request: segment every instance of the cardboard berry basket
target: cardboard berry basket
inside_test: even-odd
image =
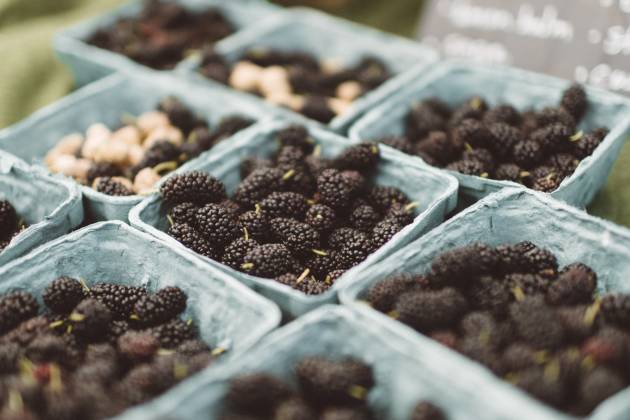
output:
[[[376,139],[404,133],[404,121],[413,104],[432,97],[437,97],[452,106],[460,105],[474,95],[479,95],[491,105],[510,104],[522,111],[531,108],[540,110],[547,106],[555,106],[570,82],[552,77],[507,67],[492,67],[454,61],[446,61],[436,66],[428,72],[417,72],[413,82],[400,87],[397,93],[365,115],[351,127],[349,136],[354,139]],[[554,197],[579,207],[583,207],[590,203],[606,181],[609,173],[625,141],[630,133],[630,101],[624,97],[596,88],[586,87],[590,106],[588,112],[579,128],[586,132],[602,126],[609,128],[610,132],[593,154],[582,161],[574,173],[563,181],[559,188],[551,193]],[[460,181],[462,194],[469,200],[476,200],[508,186],[521,186],[512,182],[494,180],[452,172]]]
[[[145,112],[155,110],[160,100],[170,95],[177,97],[194,112],[208,121],[211,127],[217,123],[224,117],[235,114],[245,116],[255,120],[272,117],[273,113],[247,98],[236,97],[228,90],[217,86],[202,88],[193,86],[186,82],[166,74],[114,75],[93,83],[46,107],[19,123],[0,131],[0,148],[29,163],[45,167],[44,159],[48,151],[61,141],[63,137],[73,133],[84,134],[92,124],[103,123],[113,131],[121,125],[123,118],[137,116]],[[130,209],[142,200],[142,196],[138,195],[119,197],[103,194],[87,186],[80,186],[84,196],[86,218],[91,221],[116,220],[127,221],[127,216]],[[214,146],[217,150],[230,147],[233,138],[228,138]]]
[[[457,184],[454,178],[424,164],[421,160],[406,156],[384,145],[381,149],[381,157],[374,183],[378,185],[399,187],[414,202],[418,203],[416,218],[386,244],[363,261],[358,267],[371,267],[381,259],[440,223],[456,204],[457,194]],[[206,171],[224,183],[230,196],[240,181],[239,165],[242,159],[254,156],[269,157],[277,149],[276,133],[289,125],[281,120],[257,124],[239,138],[232,149],[218,153],[210,153],[204,158],[183,166],[175,172],[181,173],[193,170]],[[273,300],[291,317],[296,317],[323,304],[336,301],[336,294],[345,284],[351,270],[336,281],[332,288],[325,293],[317,296],[310,296],[275,281],[252,276],[235,270],[211,259],[199,256],[210,264],[223,270]],[[159,194],[155,194],[142,202],[130,211],[129,220],[132,225],[182,249],[188,249],[166,233],[169,226],[166,216],[166,209]],[[310,127],[310,135],[320,147],[324,157],[336,156],[349,145],[347,139],[316,127]]]
[[[415,69],[419,72],[425,71],[426,67],[438,60],[438,54],[433,50],[421,44],[338,18],[307,8],[292,8],[277,13],[266,20],[216,45],[215,51],[231,63],[236,62],[244,53],[253,48],[267,48],[295,52],[305,52],[323,61],[331,60],[345,66],[353,65],[366,55],[371,55],[383,60],[393,74],[391,78],[380,86],[357,99],[345,113],[336,117],[328,124],[328,128],[341,133],[345,132],[352,122],[409,82],[409,70]],[[220,83],[203,77],[198,71],[202,59],[197,56],[183,62],[177,69],[199,83],[218,84]],[[279,107],[286,115],[305,119],[307,118],[286,108]],[[270,107],[279,108],[266,102],[261,98],[255,97]],[[246,93],[238,92],[242,95],[253,96]]]
[[[105,28],[113,24],[122,17],[129,17],[138,16],[142,10],[145,0],[131,0],[130,2],[112,11],[70,27],[57,34],[54,40],[54,50],[62,61],[70,68],[74,75],[76,85],[81,86],[101,78],[115,72],[130,72],[150,69],[120,54],[91,45],[87,41],[97,30]],[[280,8],[262,0],[232,0],[228,1],[214,0],[172,0],[190,9],[202,11],[211,8],[216,8],[223,14],[235,25],[237,32],[254,24],[277,11]]]
[[[536,419],[566,419],[570,417],[539,402],[491,373],[489,369],[441,345],[411,328],[370,307],[364,300],[370,287],[390,275],[397,273],[426,273],[434,257],[450,249],[475,242],[480,242],[493,246],[527,240],[555,254],[561,267],[576,262],[582,262],[592,268],[598,275],[598,292],[630,292],[630,231],[606,221],[594,217],[543,194],[526,190],[510,188],[488,196],[416,241],[389,257],[373,268],[355,272],[347,287],[340,292],[340,301],[371,318],[373,323],[387,329],[408,343],[422,349],[431,346],[436,361],[440,359],[441,365],[463,372],[468,378],[489,387],[497,386],[508,390],[521,399],[519,405],[513,407],[515,416],[528,407],[537,411]],[[626,389],[602,403],[591,415],[590,419],[621,419],[628,416],[630,389]]]
[[[198,329],[200,338],[214,348],[226,351],[205,370],[209,373],[249,349],[265,335],[278,326],[280,321],[280,311],[273,303],[257,295],[225,274],[121,222],[114,221],[94,224],[45,245],[25,256],[0,269],[0,293],[17,290],[24,290],[33,294],[43,306],[41,294],[50,282],[63,275],[85,280],[88,287],[98,282],[106,282],[146,287],[153,292],[167,286],[179,286],[187,296],[187,307],[181,319],[192,319]],[[168,401],[189,388],[189,378],[150,402]],[[136,406],[134,411],[143,413],[143,406]]]
[[[0,254],[0,267],[45,243],[69,232],[82,223],[84,216],[80,189],[66,180],[48,177],[45,173],[29,166],[4,152],[0,152],[0,199],[9,201],[15,209],[19,220],[27,227],[13,238],[9,245]]]
[[[391,339],[387,331],[371,324],[368,318],[347,308],[326,305],[277,330],[262,340],[257,348],[225,367],[216,375],[202,374],[195,378],[195,387],[191,386],[188,393],[180,393],[177,399],[152,406],[149,413],[154,417],[135,417],[133,410],[119,420],[150,418],[181,420],[194,419],[219,419],[226,409],[224,400],[230,381],[240,375],[254,373],[268,373],[297,386],[293,368],[303,357],[320,356],[335,360],[353,358],[372,367],[375,384],[367,398],[368,405],[378,419],[408,420],[415,404],[421,401],[429,401],[438,406],[447,414],[449,419],[462,420],[484,419],[488,420],[513,419],[513,400],[502,392],[484,388],[480,389],[462,379],[462,375],[455,372],[447,372],[423,359],[420,351],[412,358],[404,354],[407,350]],[[537,412],[526,409],[523,415],[533,415]]]

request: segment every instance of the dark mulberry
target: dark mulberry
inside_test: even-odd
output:
[[[221,262],[235,269],[240,270],[244,262],[245,255],[259,245],[259,243],[252,239],[238,238],[225,248]]]
[[[241,268],[244,271],[253,275],[266,278],[274,278],[283,274],[293,272],[296,263],[288,248],[284,245],[280,244],[263,244],[248,252],[244,259],[244,263]]]
[[[477,160],[460,160],[452,163],[446,166],[446,169],[461,173],[461,174],[473,176],[485,177],[487,178],[489,176],[485,169],[484,164]]]
[[[325,232],[329,230],[334,226],[337,221],[337,217],[335,211],[331,208],[325,205],[321,204],[315,204],[309,208],[306,214],[305,222],[320,232]]]
[[[269,231],[268,218],[259,208],[254,211],[248,211],[240,215],[238,220],[241,227],[246,230],[249,237],[258,240],[263,240],[268,237]]]
[[[238,236],[239,232],[237,220],[230,211],[216,204],[211,203],[204,206],[199,209],[196,214],[196,222],[201,234],[208,240],[211,245],[215,246],[221,246],[229,242]]]
[[[318,248],[320,244],[320,237],[318,232],[308,224],[299,222],[293,219],[281,218],[275,218],[270,223],[270,228],[273,236],[288,248],[294,252],[304,251]]]
[[[68,277],[62,276],[49,284],[42,295],[44,303],[53,311],[58,314],[67,314],[85,297],[86,293],[83,286],[78,280]]]
[[[474,119],[467,119],[454,129],[453,133],[454,141],[459,144],[463,145],[467,144],[475,148],[488,148],[492,147],[493,135],[483,123]]]
[[[561,101],[561,106],[572,115],[575,121],[580,121],[588,109],[588,102],[587,95],[583,87],[578,84],[574,84],[564,91]]]
[[[375,186],[370,191],[368,195],[368,201],[373,205],[375,209],[381,212],[387,211],[395,203],[407,205],[410,200],[404,192],[397,188],[392,186]]]
[[[73,332],[78,336],[88,341],[97,341],[105,336],[112,318],[112,314],[106,305],[93,298],[89,298],[82,301],[72,312],[69,317]]]
[[[513,149],[513,156],[515,163],[522,167],[527,169],[535,167],[536,165],[540,163],[543,157],[543,150],[540,144],[533,140],[525,140],[516,144]]]
[[[461,316],[467,311],[468,304],[466,299],[458,290],[451,288],[446,288],[435,291],[413,291],[402,294],[397,300],[394,309],[398,320],[419,330],[424,331],[439,328],[447,327],[458,321]]]
[[[558,305],[574,305],[582,303],[587,303],[591,301],[597,285],[597,277],[594,271],[589,267],[581,263],[577,263],[566,267],[560,273],[557,280],[552,283],[547,293],[547,299],[551,304]]]
[[[253,207],[272,192],[281,190],[283,188],[285,172],[277,168],[261,168],[254,171],[250,174],[240,183],[235,192],[233,198],[238,202],[245,205]]]
[[[35,298],[29,293],[22,291],[18,291],[5,294],[0,300],[0,333],[4,333],[17,326],[22,322],[36,316],[39,308],[39,306]]]
[[[161,193],[165,202],[172,205],[184,202],[192,202],[198,204],[204,204],[214,202],[219,202],[226,198],[225,187],[220,181],[206,173],[199,171],[194,171],[183,174],[180,174],[169,177],[160,188]]]
[[[170,213],[170,215],[175,225],[183,223],[188,224],[192,226],[196,223],[195,217],[198,207],[195,203],[187,202],[183,202],[173,207]]]
[[[503,104],[488,110],[483,117],[483,122],[488,125],[499,123],[506,124],[513,127],[518,127],[521,122],[521,115],[519,111],[511,105]]]
[[[146,295],[146,289],[139,287],[108,283],[99,283],[90,288],[90,296],[107,306],[115,319],[122,320],[128,319],[136,302],[142,297]]]
[[[396,301],[400,295],[413,289],[422,289],[427,287],[428,283],[425,279],[420,276],[402,274],[390,277],[373,285],[368,292],[367,299],[374,308],[384,313],[389,313],[393,308]]]
[[[255,373],[238,377],[232,380],[226,395],[226,399],[230,407],[236,411],[247,413],[257,416],[265,414],[272,414],[275,407],[281,402],[286,399],[291,395],[291,391],[288,385],[282,381],[272,376],[265,374]]]
[[[372,245],[374,250],[378,249],[390,241],[397,233],[401,231],[404,227],[396,222],[395,220],[389,219],[385,219],[374,226],[371,236]]]
[[[129,188],[114,178],[110,177],[99,177],[101,178],[96,178],[92,186],[95,190],[101,193],[112,196],[130,196],[134,194]]]
[[[600,310],[602,315],[606,321],[624,327],[630,325],[630,294],[613,293],[602,296]]]
[[[337,169],[344,170],[354,170],[364,174],[369,174],[375,169],[379,161],[380,153],[379,146],[375,143],[361,143],[347,148],[342,152],[333,160],[333,164]]]
[[[175,224],[168,229],[168,234],[188,248],[201,255],[208,258],[215,259],[217,255],[215,248],[197,231],[190,225],[186,224]]]
[[[510,315],[517,334],[525,341],[538,349],[556,349],[563,341],[564,335],[564,331],[554,310],[547,305],[543,297],[537,296],[525,297],[522,301],[513,303],[510,307]]]
[[[326,169],[317,177],[317,188],[320,198],[321,203],[326,205],[336,210],[344,209],[350,205],[352,198],[352,186],[347,178],[340,172],[334,169]]]
[[[293,192],[273,192],[263,200],[260,203],[260,207],[270,219],[281,217],[290,218],[302,220],[308,208],[307,200],[303,195]]]

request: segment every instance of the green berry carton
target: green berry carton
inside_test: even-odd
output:
[[[371,55],[382,60],[388,67],[393,75],[388,81],[354,101],[346,111],[333,119],[326,127],[343,134],[356,119],[407,84],[413,68],[420,73],[438,60],[437,52],[421,44],[323,13],[312,9],[299,7],[282,10],[259,24],[246,29],[216,45],[215,52],[222,56],[230,63],[235,63],[244,53],[253,48],[271,49],[289,52],[302,52],[310,54],[321,61],[332,61],[343,66],[352,66],[367,55]],[[197,56],[183,62],[177,70],[201,84],[215,84],[220,83],[204,77],[198,72],[202,59]],[[279,109],[288,117],[312,121],[298,113],[266,102],[258,97],[268,107]],[[239,91],[240,95],[250,95]]]
[[[45,243],[69,232],[82,223],[84,217],[81,194],[79,188],[66,180],[50,177],[41,171],[31,167],[7,153],[0,152],[0,199],[9,201],[15,209],[19,220],[25,226],[0,253],[0,267]]]
[[[54,50],[62,61],[72,70],[77,85],[82,86],[115,72],[123,72],[146,71],[150,69],[120,54],[88,44],[89,38],[100,29],[106,28],[121,18],[138,16],[142,11],[145,0],[133,0],[114,10],[66,29],[58,34],[54,40]],[[217,8],[236,27],[237,31],[247,27],[275,13],[279,8],[265,1],[255,0],[233,0],[229,1],[213,0],[173,0],[189,9],[195,11],[201,11],[210,8]]]
[[[203,372],[204,377],[212,377],[211,371],[233,360],[256,344],[260,339],[279,325],[281,315],[277,306],[253,292],[225,274],[119,221],[112,221],[93,224],[49,243],[3,267],[0,271],[2,276],[1,293],[22,290],[33,294],[42,305],[41,296],[45,288],[58,277],[67,276],[85,281],[88,287],[98,282],[104,282],[144,287],[153,291],[169,286],[178,286],[187,296],[187,307],[181,319],[191,319],[198,328],[200,338],[222,355]],[[188,394],[191,384],[196,381],[192,375],[147,404],[169,404],[180,393]],[[143,413],[144,409],[141,404],[130,411]],[[137,418],[152,418],[148,414]]]
[[[346,283],[352,272],[361,267],[371,267],[384,257],[395,251],[443,221],[448,213],[456,206],[457,184],[454,178],[426,165],[420,160],[406,156],[391,148],[382,145],[380,162],[374,181],[378,185],[399,187],[413,202],[418,204],[414,221],[399,232],[386,244],[370,255],[361,264],[342,275],[327,292],[316,296],[310,296],[272,280],[265,279],[240,272],[206,257],[201,257],[210,264],[223,270],[273,300],[291,317],[296,317],[325,303],[335,302],[337,293]],[[289,124],[280,120],[260,123],[243,133],[234,144],[233,148],[224,152],[210,153],[203,158],[183,166],[175,172],[180,173],[196,170],[207,172],[224,183],[229,196],[240,182],[240,161],[248,157],[270,157],[277,147],[276,134]],[[160,194],[153,194],[131,210],[129,217],[130,223],[135,227],[147,232],[174,246],[192,252],[166,233],[170,225],[166,215],[167,209]],[[351,144],[347,139],[317,127],[310,127],[309,133],[315,144],[321,146],[322,156],[328,158],[336,156]]]
[[[627,279],[630,268],[630,232],[612,223],[599,219],[544,194],[523,189],[509,188],[500,192],[489,195],[440,226],[370,269],[355,272],[347,287],[340,292],[340,299],[343,304],[351,307],[372,319],[371,324],[384,328],[420,351],[432,352],[434,363],[444,369],[459,372],[469,381],[477,382],[480,389],[502,388],[519,402],[512,407],[514,419],[566,419],[573,418],[538,401],[493,374],[489,369],[419,333],[412,328],[374,309],[365,301],[368,291],[372,286],[390,275],[398,273],[427,273],[434,257],[450,249],[476,242],[480,242],[492,246],[529,241],[542,248],[549,250],[556,256],[561,267],[577,262],[581,262],[592,268],[598,275],[597,292],[630,292],[630,283]],[[628,415],[630,388],[601,403],[588,419],[622,419]]]
[[[0,148],[30,164],[46,168],[45,157],[64,137],[76,133],[84,134],[90,126],[96,123],[104,124],[113,131],[122,124],[125,118],[132,118],[142,113],[155,110],[161,99],[173,95],[213,127],[225,116],[240,115],[255,120],[273,117],[273,112],[246,98],[235,97],[229,90],[218,86],[201,89],[170,75],[157,73],[153,75],[128,75],[116,74],[93,83],[44,108],[21,122],[0,131]],[[142,200],[142,195],[120,196],[105,195],[88,186],[79,185],[84,197],[86,218],[91,221],[116,220],[126,221],[130,209]],[[234,138],[227,138],[213,147],[218,150],[230,147]],[[71,179],[71,183],[79,184]]]
[[[531,108],[540,110],[547,106],[555,106],[569,82],[553,77],[512,68],[478,65],[452,60],[443,62],[426,72],[417,72],[411,83],[399,86],[398,92],[366,114],[351,127],[349,136],[354,139],[377,139],[404,134],[405,119],[413,105],[425,99],[435,97],[452,106],[458,106],[473,96],[480,95],[492,106],[508,104],[522,111]],[[586,86],[590,108],[578,129],[585,133],[600,127],[607,127],[610,131],[592,155],[582,160],[573,174],[565,179],[551,195],[578,207],[583,207],[589,204],[604,184],[630,132],[630,102],[622,96],[596,88]],[[495,180],[452,172],[458,179],[461,185],[461,191],[466,201],[474,201],[506,187],[521,185],[513,182]]]

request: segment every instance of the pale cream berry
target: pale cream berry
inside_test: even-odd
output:
[[[79,181],[84,182],[87,177],[87,173],[91,165],[90,160],[78,158],[72,155],[59,155],[49,163],[49,170],[54,173],[59,173],[74,178]]]
[[[320,67],[323,73],[328,74],[333,74],[343,70],[344,67],[340,60],[333,58],[327,58],[320,61]]]
[[[151,168],[144,168],[135,176],[133,186],[133,190],[138,194],[143,194],[149,192],[153,190],[155,185],[160,179],[160,175]]]
[[[128,164],[131,166],[135,166],[139,164],[142,160],[145,152],[142,146],[137,145],[133,145],[129,147],[128,160]]]
[[[180,129],[170,125],[168,126],[160,127],[150,132],[144,141],[142,146],[145,150],[151,148],[156,142],[163,141],[168,141],[174,144],[180,146],[183,142],[184,138],[183,134]]]
[[[110,141],[100,146],[96,152],[93,159],[96,162],[106,162],[114,164],[120,165],[124,164],[127,160],[130,146],[125,143],[121,141]]]
[[[136,126],[141,130],[144,135],[147,135],[151,132],[161,127],[170,126],[170,121],[168,117],[165,113],[158,111],[149,111],[139,116],[136,121]]]
[[[69,154],[73,155],[77,153],[81,148],[84,138],[82,134],[78,133],[73,133],[62,138],[56,145],[52,150],[53,151],[62,154]]]
[[[142,135],[140,131],[137,127],[131,125],[127,125],[117,130],[112,134],[111,139],[114,141],[121,141],[125,143],[130,146],[135,145],[140,145],[142,142]]]
[[[340,115],[345,114],[352,105],[352,101],[348,101],[340,99],[334,98],[329,98],[328,100],[328,104],[335,114]]]
[[[250,62],[242,61],[236,64],[233,68],[228,81],[229,85],[238,90],[245,91],[254,91],[257,89],[263,69],[260,67]]]
[[[96,138],[108,140],[112,134],[110,129],[102,123],[95,123],[88,128],[86,132],[86,139]]]
[[[258,89],[265,97],[279,92],[291,93],[292,89],[289,80],[289,76],[287,70],[280,66],[271,66],[262,70],[258,84]]]
[[[337,87],[336,92],[336,96],[340,99],[348,101],[352,101],[359,97],[362,93],[362,88],[361,84],[355,81],[347,81],[342,83]]]

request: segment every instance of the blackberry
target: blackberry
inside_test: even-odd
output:
[[[123,174],[120,168],[112,163],[106,162],[93,162],[89,169],[86,176],[88,185],[92,185],[96,178],[107,177],[115,177],[122,176]]]
[[[390,219],[385,219],[375,225],[372,231],[371,238],[373,248],[375,251],[387,243],[399,232],[405,227],[401,225],[394,220]]]
[[[175,225],[176,224],[187,224],[193,226],[196,222],[195,217],[198,207],[195,203],[189,202],[184,202],[179,204],[178,204],[171,209],[170,215]]]
[[[157,108],[160,111],[164,112],[167,116],[172,125],[173,125],[181,130],[186,134],[190,132],[195,126],[198,120],[194,113],[178,99],[172,96],[168,96],[160,101]]]
[[[404,293],[414,289],[422,289],[427,287],[428,282],[423,278],[419,276],[402,274],[398,275],[394,275],[373,285],[368,292],[367,299],[373,308],[387,314],[392,310],[395,303],[399,296]]]
[[[530,135],[530,139],[538,143],[542,148],[544,153],[551,153],[566,150],[570,147],[570,139],[574,132],[568,127],[559,123],[548,125],[535,131]]]
[[[428,136],[417,144],[416,148],[416,152],[424,155],[428,155],[442,166],[455,158],[460,150],[450,140],[445,132],[439,131],[431,131]]]
[[[209,203],[197,210],[196,217],[197,226],[200,232],[208,241],[212,246],[222,246],[237,237],[239,233],[237,220],[230,211],[216,204]]]
[[[273,192],[260,202],[260,207],[270,219],[281,217],[290,218],[301,220],[308,209],[307,199],[302,195],[294,192]]]
[[[443,131],[446,127],[446,122],[445,118],[437,113],[430,107],[424,104],[417,104],[412,106],[411,110],[407,116],[405,122],[407,136],[413,141],[416,141],[425,137],[429,133],[433,131]]]
[[[525,295],[534,295],[538,294],[545,295],[548,291],[550,285],[550,281],[541,275],[529,273],[514,273],[506,276],[503,280],[513,292],[516,287]]]
[[[44,291],[42,298],[47,307],[57,314],[68,314],[85,296],[85,291],[82,284],[79,281],[69,277],[62,276],[49,284]]]
[[[301,125],[291,125],[281,130],[277,134],[277,139],[281,146],[292,146],[300,148],[306,154],[312,153],[314,146],[314,141],[310,138],[309,133],[305,126]]]
[[[596,328],[597,324],[596,322],[589,322],[586,315],[588,308],[586,305],[575,305],[577,306],[559,307],[556,311],[562,326],[566,333],[568,339],[579,342],[591,336]]]
[[[378,142],[385,145],[393,148],[407,154],[413,154],[415,149],[413,144],[405,137],[391,136],[379,139]]]
[[[488,311],[498,316],[504,315],[511,300],[511,292],[504,282],[499,281],[495,278],[490,276],[482,276],[470,286],[467,293],[470,302],[474,303],[475,307],[481,310]]]
[[[495,159],[491,152],[487,149],[477,148],[479,149],[474,149],[464,152],[462,156],[462,160],[466,161],[470,160],[479,162],[483,165],[484,173],[492,173],[496,165]]]
[[[101,193],[112,196],[130,196],[134,194],[129,188],[120,182],[110,177],[99,177],[101,178],[96,178],[92,186],[92,188]]]
[[[337,218],[335,211],[331,208],[325,205],[321,204],[315,204],[309,208],[306,214],[305,222],[321,233],[329,230],[335,225]]]
[[[245,255],[259,245],[259,243],[252,239],[238,238],[227,246],[226,247],[221,262],[239,271],[244,262]]]
[[[564,332],[557,316],[554,310],[546,304],[543,297],[539,296],[529,296],[518,302],[513,303],[509,308],[510,316],[517,334],[525,341],[538,349],[554,349],[563,343],[564,336]]]
[[[108,283],[98,283],[91,288],[89,293],[91,297],[106,305],[113,315],[114,319],[123,320],[128,319],[136,302],[142,297],[146,295],[146,289],[139,287]]]
[[[489,145],[490,148],[499,158],[504,160],[510,158],[515,145],[523,141],[523,134],[519,129],[504,123],[496,123],[488,125],[488,128],[492,136],[492,141]]]
[[[513,158],[515,163],[524,168],[528,169],[534,167],[541,162],[543,155],[543,150],[541,145],[536,140],[525,140],[515,144],[513,151]]]
[[[93,298],[89,298],[84,300],[75,307],[69,318],[70,324],[74,333],[81,338],[90,341],[97,341],[105,337],[110,322],[112,318],[112,314],[106,305]]]
[[[362,205],[355,208],[350,215],[349,221],[352,227],[362,231],[370,231],[374,227],[381,217],[374,208],[368,205]]]
[[[327,98],[320,96],[310,95],[305,98],[305,100],[300,111],[303,115],[324,124],[326,124],[336,117],[335,113],[328,104]]]
[[[303,278],[294,274],[288,273],[276,278],[279,283],[289,286],[308,295],[319,295],[325,293],[330,287],[330,285],[322,281],[316,279],[312,276],[307,276]]]
[[[171,314],[177,315],[181,313],[186,309],[186,305],[187,297],[185,293],[177,286],[168,286],[161,289],[157,291],[157,296],[163,300],[164,304],[168,309]]]
[[[467,144],[475,148],[487,148],[492,147],[493,135],[483,123],[474,119],[466,119],[453,130],[454,141],[458,144],[464,145]]]
[[[299,222],[293,219],[281,218],[276,218],[270,221],[270,228],[272,235],[288,248],[294,252],[304,251],[318,248],[320,243],[320,236],[318,232],[308,224]]]
[[[146,150],[140,162],[131,169],[132,174],[134,175],[144,168],[150,167],[154,167],[161,163],[167,162],[178,161],[182,151],[180,147],[169,141],[165,140],[161,140],[156,142]]]
[[[229,407],[238,412],[247,413],[257,416],[272,414],[276,406],[285,400],[289,398],[292,393],[288,385],[284,382],[270,375],[259,373],[255,373],[236,377],[231,381],[225,398]]]
[[[254,157],[248,157],[241,161],[240,166],[240,173],[241,179],[245,179],[253,172],[258,169],[268,168],[272,168],[272,162],[267,159],[262,159]]]
[[[441,290],[431,291],[411,291],[403,294],[397,299],[394,309],[398,320],[419,330],[424,331],[438,328],[447,327],[458,321],[461,316],[467,311],[468,304],[465,297],[458,291],[452,288],[446,288]]]
[[[378,212],[386,212],[393,204],[409,204],[409,200],[405,193],[393,186],[375,186],[368,192],[368,201]]]
[[[21,323],[31,318],[36,316],[39,309],[39,306],[35,298],[27,292],[21,291],[17,291],[6,294],[0,298],[0,333],[3,334],[16,327]]]
[[[313,410],[306,402],[299,398],[292,398],[279,404],[275,410],[273,420],[315,420],[318,418]]]
[[[380,153],[379,146],[375,143],[366,143],[368,142],[348,147],[337,156],[333,161],[333,166],[341,170],[353,170],[365,174],[369,174],[375,169],[378,164]]]
[[[347,359],[339,361],[333,361],[320,357],[308,357],[298,362],[294,369],[303,395],[317,405],[354,405],[363,401],[367,392],[372,388],[374,382],[370,368],[362,363],[351,359]]]
[[[539,128],[542,128],[546,126],[557,124],[561,124],[567,127],[571,131],[575,131],[576,122],[572,115],[568,113],[565,109],[557,107],[547,107],[538,113],[536,117],[538,122]]]
[[[335,169],[326,169],[317,177],[317,188],[321,203],[326,205],[336,210],[344,209],[349,206],[352,198],[352,186],[349,181],[342,173]]]
[[[603,295],[601,301],[600,312],[605,320],[610,323],[619,325],[623,327],[630,325],[630,294],[614,293]]]
[[[562,407],[567,398],[567,390],[564,384],[560,379],[548,374],[546,375],[544,370],[540,368],[531,368],[519,373],[516,379],[515,385],[536,398],[546,403],[558,408]]]
[[[576,121],[580,121],[586,112],[588,107],[588,101],[586,92],[580,84],[573,84],[562,93],[561,105]]]
[[[433,260],[431,267],[432,272],[431,277],[432,283],[443,284],[464,284],[464,282],[470,280],[470,277],[476,275],[491,274],[499,262],[499,256],[496,250],[486,245],[479,243],[474,243],[469,245],[458,248],[452,249],[437,256]]]
[[[197,231],[189,224],[182,223],[180,224],[175,224],[168,229],[168,234],[185,246],[198,254],[208,258],[215,259],[217,255],[215,248]]]
[[[453,171],[458,172],[465,175],[485,177],[488,177],[488,173],[486,172],[484,164],[477,160],[460,160],[452,163],[446,166],[446,169]]]
[[[510,105],[504,104],[490,109],[484,114],[483,118],[483,122],[488,125],[499,123],[508,125],[514,127],[518,127],[521,123],[521,117],[520,112]]]
[[[156,353],[161,344],[155,336],[147,333],[135,331],[129,331],[119,337],[117,341],[118,352],[125,359],[134,363],[137,363],[151,359]]]
[[[626,383],[619,374],[605,367],[597,367],[585,376],[579,387],[578,393],[581,407],[587,415],[603,401],[619,392],[626,387]]]
[[[446,420],[447,418],[441,409],[429,402],[425,401],[418,403],[414,408],[410,418],[412,420]]]
[[[179,319],[172,319],[172,320],[163,324],[154,327],[147,331],[159,341],[161,347],[169,349],[176,347],[185,341],[195,338],[196,334],[194,327],[191,323],[183,321]]]
[[[248,211],[240,215],[238,221],[240,226],[247,231],[247,234],[252,238],[259,240],[263,240],[268,237],[269,231],[268,219],[265,213],[264,213],[259,209],[255,211]]]
[[[601,143],[605,137],[597,133],[589,133],[580,136],[574,140],[572,138],[572,153],[579,159],[584,159],[593,154],[596,149]]]
[[[240,267],[244,271],[255,276],[266,278],[273,278],[286,273],[292,272],[296,263],[288,248],[284,245],[280,244],[264,244],[255,248],[247,253],[244,259],[244,264]]]
[[[272,191],[278,191],[282,189],[284,181],[283,177],[291,172],[284,173],[281,169],[275,168],[262,168],[254,171],[245,178],[238,186],[233,196],[234,200],[244,205],[253,206],[269,195]]]
[[[523,179],[523,171],[518,165],[511,163],[506,163],[498,166],[494,174],[494,177],[499,180],[510,181],[520,183],[522,183]]]
[[[226,198],[225,187],[220,181],[206,173],[199,171],[192,171],[187,173],[174,175],[168,178],[161,187],[160,190],[164,200],[168,204],[173,205],[184,202],[192,202],[198,204],[204,204],[214,202],[219,202]]]
[[[589,267],[581,263],[577,263],[566,267],[560,273],[557,280],[553,282],[549,288],[547,295],[548,302],[555,305],[574,305],[582,303],[587,303],[591,301],[597,285],[597,277],[594,271]]]

